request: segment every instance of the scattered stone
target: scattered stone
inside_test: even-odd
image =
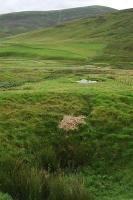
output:
[[[60,122],[59,127],[60,128],[66,130],[73,130],[77,129],[79,124],[85,124],[85,116],[80,116],[76,117],[69,115],[65,115],[62,121]]]

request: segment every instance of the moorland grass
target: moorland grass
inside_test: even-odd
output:
[[[132,77],[131,40],[131,32],[129,24],[132,14],[133,13],[129,10],[89,19],[86,19],[73,22],[54,28],[24,34],[1,41],[0,56],[0,191],[11,195],[14,200],[63,200],[83,200],[87,199],[106,200],[128,200],[132,199],[133,193],[132,189],[133,187],[132,172],[133,166],[132,117],[133,95],[132,91],[133,81]],[[86,123],[79,126],[78,129],[67,131],[59,128],[60,121],[63,119],[64,115],[81,116],[85,116]],[[96,84],[80,84],[76,82],[82,79],[96,80]],[[126,46],[125,35],[128,42]],[[116,54],[118,45],[120,48]],[[123,26],[124,21],[124,29],[119,27]]]
[[[1,141],[0,152],[0,165],[2,173],[0,177],[1,187],[2,191],[10,194],[15,199],[20,195],[19,199],[25,200],[41,199],[39,191],[40,185],[40,174],[42,170],[46,171],[52,175],[57,176],[57,180],[52,180],[52,184],[50,188],[49,198],[53,199],[53,195],[57,196],[56,199],[61,199],[62,194],[67,199],[89,199],[86,193],[82,192],[82,186],[74,187],[69,195],[70,188],[66,189],[67,185],[66,180],[72,175],[72,181],[76,179],[77,175],[81,173],[80,179],[83,179],[83,186],[89,191],[90,199],[97,198],[101,199],[106,198],[115,199],[116,196],[127,194],[127,200],[131,195],[132,181],[129,176],[126,180],[126,172],[132,173],[132,151],[133,147],[131,129],[132,115],[131,111],[132,107],[132,70],[120,70],[107,68],[87,67],[72,67],[62,66],[62,61],[58,67],[52,62],[47,68],[47,61],[43,67],[36,63],[36,67],[18,68],[9,63],[7,68],[1,67],[1,82],[10,84],[12,80],[16,84],[4,88],[1,84],[0,101],[0,135]],[[77,116],[83,114],[86,118],[86,124],[79,126],[78,130],[68,131],[59,128],[59,123],[66,114]],[[16,170],[16,162],[24,164],[25,174],[20,182]],[[89,85],[83,85],[75,82],[84,78],[99,81],[95,84]],[[25,186],[28,177],[28,173],[32,173],[31,167],[35,173],[28,182],[29,186]],[[107,184],[109,194],[106,193],[106,186],[102,191],[100,187]],[[11,170],[11,175],[15,171],[12,177],[5,171],[7,165],[7,171]],[[58,176],[62,177],[65,183],[58,181]],[[61,175],[65,173],[68,174],[63,178]],[[77,193],[82,193],[77,198]],[[96,186],[96,180],[100,186]],[[3,169],[5,172],[3,180]],[[105,175],[109,180],[104,179]],[[119,171],[119,175],[117,175],[116,171]],[[12,178],[16,181],[12,183]],[[119,183],[118,179],[123,181]],[[126,183],[127,187],[123,187]]]
[[[3,200],[12,200],[12,199],[9,195],[2,193],[0,193],[0,199]]]
[[[66,62],[71,61],[82,64],[97,64],[101,63],[102,64],[111,65],[118,68],[120,67],[126,69],[132,68],[132,30],[132,26],[130,26],[132,17],[132,9],[128,9],[130,10],[126,10],[102,15],[91,18],[86,18],[72,21],[61,26],[58,26],[53,28],[43,29],[7,38],[2,42],[1,40],[0,57],[7,58],[17,58],[22,59],[24,58],[38,60],[55,60],[60,61],[62,60]]]

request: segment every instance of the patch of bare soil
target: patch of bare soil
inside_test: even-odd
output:
[[[67,130],[73,130],[77,129],[79,124],[85,124],[85,116],[80,116],[76,117],[69,115],[65,115],[63,119],[59,124],[59,128]]]

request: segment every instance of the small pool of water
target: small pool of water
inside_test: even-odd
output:
[[[91,80],[90,80],[83,79],[79,81],[75,81],[78,83],[85,84],[90,84],[97,83],[97,81]]]

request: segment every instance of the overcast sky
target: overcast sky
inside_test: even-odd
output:
[[[5,13],[18,11],[31,10],[52,10],[65,8],[69,8],[82,6],[97,5],[101,5],[113,7],[118,9],[133,8],[133,0],[0,0],[0,13]]]

